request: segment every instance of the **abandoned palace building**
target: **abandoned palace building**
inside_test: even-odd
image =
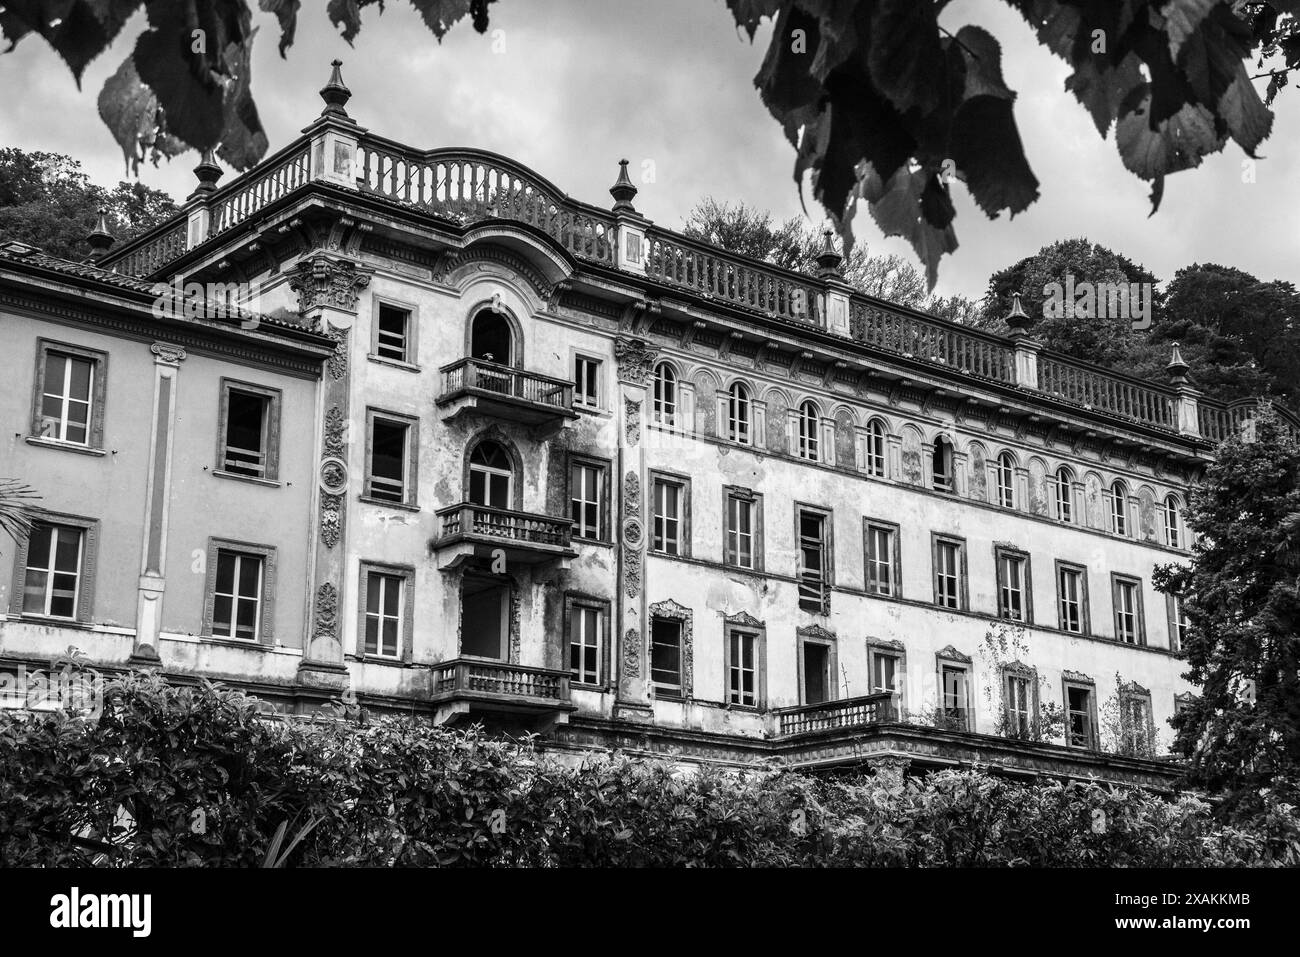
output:
[[[1182,504],[1221,440],[1253,413],[1200,396],[1175,348],[1167,384],[1138,381],[1041,350],[1018,312],[1006,339],[859,294],[845,282],[830,237],[812,272],[794,273],[713,248],[641,217],[624,161],[607,208],[576,201],[524,166],[484,150],[407,148],[358,125],[336,64],[319,117],[295,141],[227,185],[208,156],[197,168],[198,185],[175,219],[127,243],[96,229],[87,262],[71,263],[17,242],[0,242],[2,474],[39,491],[35,525],[25,541],[0,540],[0,668],[8,685],[74,646],[102,674],[152,667],[178,679],[217,678],[297,714],[343,698],[373,710],[541,732],[540,746],[569,758],[606,748],[741,766],[774,758],[798,767],[995,765],[1009,773],[1171,784],[1169,717],[1194,689],[1181,678],[1179,607],[1151,584],[1155,566],[1189,557]]]

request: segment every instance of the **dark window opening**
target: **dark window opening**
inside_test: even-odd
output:
[[[1071,686],[1067,691],[1067,744],[1072,747],[1089,748],[1093,747],[1093,723],[1091,705],[1091,692],[1087,689]]]
[[[408,338],[410,311],[385,304],[380,304],[379,309],[376,354],[381,357],[398,361],[409,361],[408,346]]]
[[[372,446],[369,496],[385,501],[400,502],[405,501],[405,471],[406,463],[407,425],[375,418],[372,427]]]
[[[467,576],[462,587],[461,614],[461,651],[464,655],[503,660],[507,660],[510,590],[509,585],[498,580]]]
[[[227,414],[223,466],[224,470],[232,473],[263,478],[266,472],[266,415],[270,400],[265,396],[230,388],[227,397]]]
[[[680,622],[663,619],[654,619],[652,623],[651,636],[651,679],[656,691],[676,695],[682,693],[682,665],[681,626]]]
[[[485,310],[478,313],[473,320],[471,338],[471,358],[511,366],[513,358],[512,348],[513,338],[509,323],[503,315],[489,310]]]
[[[799,595],[800,607],[806,610],[822,612],[825,606],[827,578],[825,556],[825,516],[802,510],[799,515],[800,554],[799,583]]]
[[[932,464],[932,475],[934,488],[939,491],[954,492],[952,448],[951,444],[941,438],[935,441]]]
[[[804,680],[804,704],[818,704],[830,700],[830,676],[829,672],[830,650],[827,645],[814,642],[805,642],[803,646]]]

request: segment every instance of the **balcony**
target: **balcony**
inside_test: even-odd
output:
[[[503,552],[507,563],[533,565],[549,562],[559,562],[559,568],[566,568],[576,552],[571,546],[572,522],[568,519],[464,503],[437,510],[441,533],[433,546],[440,569],[451,569],[473,557],[492,559],[498,551]]]
[[[895,720],[891,693],[885,692],[874,694],[788,708],[775,709],[771,712],[774,736],[779,738],[862,727]]]
[[[455,659],[432,666],[432,701],[437,707],[436,719],[440,723],[455,723],[470,717],[493,717],[515,723],[522,722],[539,731],[566,721],[568,713],[576,709],[570,697],[570,675],[565,672],[485,660]]]
[[[441,393],[437,401],[445,421],[454,419],[468,412],[475,412],[496,419],[532,426],[558,428],[578,417],[573,408],[573,382],[550,377],[483,360],[466,358],[441,368]]]

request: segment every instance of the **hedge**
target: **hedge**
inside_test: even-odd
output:
[[[979,770],[936,772],[892,787],[868,773],[842,778],[811,777],[773,766],[744,773],[707,767],[688,772],[667,763],[618,755],[594,755],[576,767],[539,752],[532,741],[492,740],[477,729],[451,730],[414,718],[287,720],[267,717],[256,699],[216,685],[176,686],[153,674],[133,674],[108,683],[102,713],[92,718],[63,712],[0,712],[0,866],[535,866],[1168,866],[1293,865],[1300,861],[1300,820],[1292,807],[1267,794],[1264,814],[1232,827],[1215,820],[1210,803],[1190,795],[1169,799],[1143,791],[1088,783],[1019,784]]]

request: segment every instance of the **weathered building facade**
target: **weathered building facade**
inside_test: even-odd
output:
[[[1175,354],[1168,386],[1140,382],[1041,351],[1021,322],[1008,340],[859,295],[842,280],[829,239],[815,276],[788,272],[702,245],[640,217],[624,164],[610,210],[580,203],[510,159],[477,150],[410,150],[357,125],[336,66],[320,117],[292,144],[223,188],[210,162],[177,220],[80,266],[0,243],[4,467],[44,495],[32,537],[0,556],[0,661],[12,672],[75,646],[97,666],[220,678],[299,711],[347,695],[372,708],[538,729],[555,752],[617,747],[741,765],[775,757],[806,767],[896,760],[922,767],[986,761],[1012,771],[1169,783],[1168,720],[1184,694],[1177,604],[1152,587],[1152,568],[1189,554],[1180,508],[1218,441],[1250,414],[1200,397]],[[185,293],[160,310],[157,283]]]

